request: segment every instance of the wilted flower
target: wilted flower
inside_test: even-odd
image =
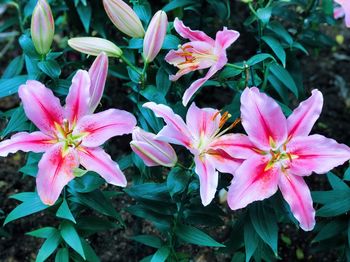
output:
[[[236,41],[239,36],[238,32],[233,30],[229,30],[225,27],[222,31],[217,32],[215,40],[210,37],[201,31],[194,31],[184,25],[177,17],[174,22],[174,26],[176,30],[182,37],[190,40],[190,42],[184,44],[177,50],[171,50],[165,58],[167,62],[179,68],[179,70],[175,75],[170,75],[170,80],[175,81],[183,75],[196,70],[210,68],[205,77],[199,79],[192,83],[190,87],[185,92],[182,99],[183,105],[187,105],[191,98],[199,88],[219,70],[225,66],[228,60],[227,59],[226,50],[232,43]]]
[[[270,197],[280,188],[282,195],[289,205],[294,216],[300,223],[301,228],[305,230],[312,230],[315,224],[315,213],[309,188],[302,177],[307,176],[313,172],[325,173],[348,160],[350,156],[350,148],[343,144],[338,144],[335,140],[327,138],[321,135],[308,135],[322,110],[323,102],[322,93],[317,90],[312,91],[312,96],[300,104],[286,120],[280,107],[273,99],[262,93],[255,87],[245,89],[241,97],[241,108],[242,124],[252,144],[250,148],[252,152],[239,168],[237,169],[228,193],[228,203],[231,209],[235,210],[246,206],[252,202]]]
[[[167,29],[168,22],[166,13],[160,9],[153,17],[147,29],[144,40],[143,45],[143,53],[144,59],[148,62],[152,62],[159,52],[163,44]]]
[[[132,138],[133,140],[129,143],[132,149],[144,162],[148,166],[157,166],[161,165],[162,166],[171,167],[175,166],[177,160],[177,156],[174,150],[171,145],[166,142],[157,139],[156,135],[152,133],[145,131],[138,127],[133,129]]]
[[[96,81],[96,74],[92,73],[92,80],[87,71],[79,70],[74,77],[68,94],[66,98],[66,107],[62,107],[58,98],[53,95],[52,91],[39,82],[31,80],[19,87],[19,93],[26,115],[40,130],[32,133],[22,132],[14,135],[9,139],[0,143],[0,156],[6,156],[19,150],[26,152],[44,152],[38,166],[39,168],[36,180],[38,193],[43,203],[50,205],[54,204],[58,198],[63,187],[74,178],[74,170],[80,164],[88,170],[98,173],[109,183],[120,186],[126,186],[127,182],[124,175],[118,166],[100,146],[111,137],[131,133],[136,123],[134,116],[128,112],[116,109],[111,109],[91,115],[90,101],[93,97],[91,93],[95,87],[91,88],[91,81]],[[100,63],[104,59],[102,55],[96,62]]]
[[[102,38],[94,37],[75,37],[77,38],[72,38],[68,40],[68,45],[72,48],[80,52],[90,55],[96,56],[100,54],[101,52],[105,52],[107,56],[119,58],[123,53],[121,49],[113,43],[110,41]]]
[[[131,37],[138,38],[144,38],[145,32],[141,22],[139,18],[132,8],[123,1],[121,0],[103,0],[103,4],[106,12],[108,16],[115,26],[121,31],[127,35]]]
[[[38,53],[42,55],[46,55],[50,50],[54,35],[54,21],[50,7],[46,0],[38,0],[33,12],[32,16],[31,25],[31,35],[33,42],[35,48]]]
[[[147,102],[143,106],[152,110],[157,117],[163,118],[166,123],[165,127],[158,133],[157,139],[171,143],[184,146],[194,155],[195,171],[199,177],[200,183],[200,195],[202,200],[202,204],[206,206],[211,202],[215,195],[218,182],[218,171],[234,174],[235,169],[239,167],[244,159],[251,154],[252,144],[246,136],[241,134],[224,134],[229,130],[234,127],[237,121],[223,130],[224,125],[230,117],[228,113],[220,114],[220,111],[209,108],[199,108],[193,103],[188,110],[185,123],[180,116],[175,114],[172,109],[164,105]]]

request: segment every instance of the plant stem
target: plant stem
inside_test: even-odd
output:
[[[226,66],[236,69],[241,70],[241,71],[245,70],[245,67],[242,67],[234,64],[228,63],[227,62]]]
[[[120,58],[123,62],[124,62],[133,70],[140,75],[142,75],[142,72],[134,65],[129,61],[131,60],[128,60],[125,56],[121,55]]]

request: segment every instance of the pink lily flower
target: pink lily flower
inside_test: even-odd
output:
[[[165,105],[148,102],[142,106],[152,110],[157,117],[162,117],[166,124],[158,134],[156,139],[186,147],[194,156],[195,168],[195,173],[199,176],[200,184],[200,194],[203,206],[206,206],[211,202],[215,195],[218,182],[218,171],[233,174],[245,158],[254,153],[252,150],[253,145],[245,135],[239,134],[224,134],[234,127],[237,121],[226,128],[222,129],[230,116],[227,112],[221,115],[219,110],[208,108],[198,108],[193,102],[188,111],[185,123],[181,117],[173,112],[172,109]]]
[[[53,205],[58,198],[64,186],[74,178],[74,169],[82,165],[85,169],[99,173],[109,184],[125,187],[127,183],[126,179],[119,167],[103,149],[99,147],[111,137],[131,133],[136,123],[135,117],[128,112],[116,109],[111,109],[94,114],[90,114],[91,110],[90,103],[94,97],[90,90],[91,82],[97,81],[99,87],[104,82],[97,79],[94,65],[90,70],[91,80],[87,71],[79,70],[74,77],[68,94],[66,98],[66,106],[62,107],[58,98],[54,96],[53,92],[38,81],[29,80],[26,84],[20,86],[19,93],[26,115],[40,130],[32,133],[23,132],[15,134],[11,138],[0,143],[0,156],[5,156],[20,150],[26,152],[45,152],[39,163],[39,170],[36,178],[37,190],[42,202],[48,205]],[[105,59],[101,55],[100,59]]]
[[[334,18],[337,19],[342,17],[345,16],[345,21],[346,27],[350,28],[350,1],[348,0],[336,0],[334,1],[340,5],[340,7],[338,7],[334,8]]]
[[[192,71],[209,68],[209,70],[205,76],[193,82],[189,88],[185,92],[183,96],[183,104],[185,107],[198,89],[218,71],[224,67],[228,61],[226,53],[226,49],[232,45],[236,41],[239,36],[239,32],[232,30],[228,30],[225,26],[222,31],[217,32],[215,40],[210,37],[201,31],[194,31],[187,27],[177,18],[175,18],[174,25],[175,29],[182,37],[190,40],[190,42],[184,44],[177,50],[172,50],[166,55],[165,60],[169,63],[179,68],[179,70],[175,75],[170,75],[170,80],[175,81],[183,75]]]
[[[323,104],[323,97],[321,92],[317,90],[312,90],[312,96],[300,104],[286,120],[279,106],[273,99],[262,93],[255,87],[245,89],[241,97],[241,108],[242,124],[253,146],[251,151],[255,152],[250,155],[236,171],[228,195],[228,205],[234,210],[242,208],[255,201],[265,199],[275,194],[278,188],[289,205],[294,216],[299,222],[302,229],[306,231],[312,230],[315,224],[315,212],[309,188],[302,177],[307,176],[313,172],[321,174],[326,172],[350,159],[350,148],[343,144],[338,144],[335,140],[327,138],[321,135],[308,135],[321,112]]]

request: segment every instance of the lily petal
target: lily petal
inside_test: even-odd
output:
[[[210,203],[215,196],[216,190],[218,183],[218,172],[216,171],[214,166],[205,155],[201,157],[195,156],[194,160],[195,164],[195,171],[198,176],[199,176],[200,184],[200,194],[202,202],[203,205],[206,206]]]
[[[280,176],[279,187],[281,191],[284,198],[289,205],[294,216],[300,223],[300,227],[305,231],[309,231],[313,229],[315,225],[315,211],[313,207],[313,203],[309,189],[303,178],[299,176],[295,176],[288,174],[284,174]]]
[[[217,150],[209,149],[206,154],[207,157],[213,165],[217,170],[223,173],[229,173],[235,176],[235,172],[238,167],[243,163],[243,160],[241,159],[236,158],[232,156],[225,151],[221,149],[215,149]]]
[[[345,23],[347,27],[350,27],[350,2],[347,0],[335,0],[336,3],[340,4],[344,11],[345,15]]]
[[[211,67],[210,68],[207,73],[203,78],[198,79],[192,83],[188,89],[187,88],[183,96],[182,101],[183,105],[186,106],[192,97],[204,83],[210,79],[216,72],[220,70],[225,66],[227,62],[227,58],[225,53],[221,53],[223,54],[218,58],[218,62]]]
[[[246,159],[254,155],[258,155],[256,151],[254,151],[255,147],[254,146],[246,135],[242,134],[227,134],[222,136],[221,136],[213,141],[209,146],[209,148],[215,150],[220,149],[224,151],[232,157],[240,159]]]
[[[118,164],[112,160],[109,154],[108,154],[102,149],[98,147],[92,148],[83,147],[78,153],[81,165],[85,167],[87,170],[96,172],[97,173],[106,180],[107,183],[123,187],[127,186],[127,181],[123,173],[120,169]]]
[[[228,204],[231,209],[235,210],[246,207],[249,204],[255,201],[262,200],[266,199],[275,194],[278,188],[278,181],[280,173],[279,168],[273,167],[265,171],[268,159],[261,157],[252,157],[247,160],[245,160],[241,166],[237,169],[228,193]]]
[[[317,90],[313,90],[311,97],[304,101],[300,103],[300,104],[287,119],[288,133],[289,138],[296,136],[307,136],[310,132],[313,126],[319,117],[321,113],[323,105],[323,96],[321,92]]]
[[[327,138],[321,135],[312,135],[307,137],[296,137],[291,140],[287,145],[287,149],[292,156],[295,156],[292,161],[290,165],[290,172],[291,174],[304,176],[309,175],[313,172],[320,174],[326,173],[335,167],[342,164],[350,159],[350,148],[343,144],[338,144],[335,140]]]
[[[130,113],[126,111],[122,110],[114,109],[110,109],[91,115],[87,115],[83,117],[79,120],[75,129],[74,130],[74,134],[85,134],[82,140],[82,145],[89,147],[96,147],[102,144],[110,138],[115,136],[127,134],[131,133],[133,129],[136,125],[136,120],[134,116]]]
[[[158,133],[157,138],[163,141],[171,143],[185,146],[188,148],[191,144],[191,138],[192,140],[191,134],[186,125],[180,116],[174,113],[172,109],[169,107],[161,104],[157,104],[153,102],[148,102],[144,104],[143,103],[143,107],[147,108],[153,111],[156,116],[163,118],[163,119],[167,125]]]
[[[76,123],[81,117],[85,115],[89,112],[90,92],[90,78],[88,72],[84,70],[79,70],[72,79],[72,83],[70,87],[69,92],[66,98],[66,110],[67,118],[70,123]]]
[[[242,124],[250,139],[258,148],[265,150],[270,150],[271,148],[278,148],[287,140],[287,124],[286,119],[280,107],[273,99],[262,93],[255,87],[251,88],[246,88],[241,95],[241,108]]]
[[[25,84],[20,86],[18,93],[20,98],[21,98],[26,115],[39,129],[45,133],[50,134],[54,133],[56,129],[55,125],[57,124],[61,125],[63,121],[64,117],[64,111],[62,107],[58,98],[54,96],[53,92],[49,89],[39,82],[34,80],[28,80]]]
[[[203,32],[201,31],[196,30],[192,30],[188,27],[185,26],[183,22],[176,17],[174,21],[174,27],[178,34],[182,36],[182,37],[190,40],[191,41],[201,41],[206,42],[212,45],[216,44],[215,43],[215,41],[210,37]]]
[[[39,169],[36,179],[37,189],[39,195],[43,203],[47,205],[53,205],[56,201],[65,185],[74,178],[73,172],[74,168],[78,167],[79,163],[75,151],[69,148],[67,152],[63,152],[63,144],[57,144],[50,148],[43,156],[38,165]]]
[[[240,35],[241,34],[237,31],[233,30],[228,30],[227,27],[224,27],[223,31],[221,31],[217,32],[215,42],[217,47],[218,46],[222,48],[222,49],[226,49],[230,46],[237,40]]]
[[[14,153],[20,150],[24,152],[29,152],[29,151],[38,153],[40,152],[44,152],[53,145],[53,138],[41,132],[38,131],[33,133],[21,132],[14,135],[9,139],[0,142],[0,157],[6,157],[10,153]]]
[[[186,123],[193,137],[199,140],[204,137],[208,138],[208,139],[214,135],[214,133],[218,131],[221,117],[221,115],[219,111],[215,109],[209,108],[198,108],[195,103],[192,103],[187,113],[186,118]]]
[[[103,52],[101,52],[94,61],[88,72],[91,81],[90,90],[90,96],[91,98],[89,104],[89,113],[93,113],[99,104],[102,97],[105,85],[108,72],[108,59],[107,55]]]

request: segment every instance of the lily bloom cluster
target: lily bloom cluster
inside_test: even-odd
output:
[[[273,99],[262,93],[255,87],[244,89],[241,98],[241,112],[242,124],[247,134],[226,134],[226,132],[236,125],[236,121],[226,128],[222,128],[228,119],[228,113],[221,114],[219,110],[208,108],[199,108],[193,103],[187,112],[186,123],[168,107],[164,105],[158,105],[152,102],[145,103],[144,107],[151,109],[155,115],[164,119],[166,125],[154,138],[158,140],[184,146],[194,155],[195,171],[200,181],[200,194],[203,205],[208,205],[214,197],[218,183],[218,171],[232,174],[234,176],[228,194],[228,205],[234,210],[242,208],[255,201],[270,197],[280,189],[292,212],[303,230],[312,230],[315,224],[315,214],[309,189],[304,181],[302,176],[308,176],[313,172],[321,174],[326,172],[350,159],[350,148],[343,144],[338,144],[335,140],[327,138],[321,135],[308,135],[321,112],[323,104],[323,95],[317,90],[313,90],[311,97],[299,105],[287,119],[279,106]],[[150,152],[154,157],[162,152],[156,153]],[[139,154],[141,158],[146,159],[143,155]]]
[[[26,152],[45,152],[39,163],[39,169],[36,179],[38,193],[44,204],[53,205],[58,198],[64,186],[74,178],[74,169],[78,168],[80,164],[88,170],[98,173],[110,184],[125,187],[127,183],[126,179],[119,167],[103,149],[98,147],[112,137],[131,133],[136,123],[135,117],[126,111],[115,109],[111,109],[94,114],[93,112],[99,103],[103,93],[108,67],[108,60],[106,55],[102,53],[95,61],[89,71],[79,70],[72,79],[72,84],[66,99],[66,106],[62,107],[58,98],[53,95],[52,91],[39,82],[31,80],[19,87],[19,93],[26,115],[40,130],[32,133],[22,132],[14,135],[9,139],[0,143],[0,156],[6,156],[19,150]]]

